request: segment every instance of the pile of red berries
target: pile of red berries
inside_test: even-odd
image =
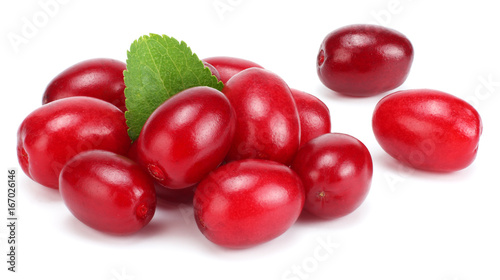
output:
[[[21,167],[28,176],[42,185],[59,190],[65,203],[74,216],[92,228],[112,234],[131,234],[146,226],[154,215],[158,198],[174,201],[192,201],[197,226],[210,241],[223,246],[241,248],[263,243],[280,235],[293,225],[303,210],[325,219],[332,219],[347,215],[360,206],[369,192],[373,170],[371,155],[363,143],[352,136],[331,132],[329,107],[313,95],[289,88],[285,81],[275,74],[250,61],[227,57],[212,57],[202,61],[224,85],[222,92],[210,87],[192,87],[178,93],[164,102],[149,116],[137,140],[132,143],[127,133],[123,72],[126,67],[124,63],[109,59],[95,59],[82,62],[67,69],[50,82],[43,97],[44,105],[33,112],[22,122],[18,132],[18,157]],[[373,118],[374,133],[381,146],[393,157],[416,168],[434,171],[455,171],[466,167],[474,160],[482,127],[479,115],[470,105],[451,95],[431,90],[412,90],[394,93],[383,98],[376,107]],[[394,30],[368,25],[353,25],[336,30],[328,35],[321,46],[317,60],[318,75],[326,86],[341,94],[359,96],[375,95],[399,87],[407,77],[413,58],[413,48],[408,39]]]

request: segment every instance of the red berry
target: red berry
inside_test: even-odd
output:
[[[349,135],[336,133],[329,133],[318,137],[305,144],[298,152],[292,164],[292,168],[301,179],[304,185],[306,198],[304,209],[319,217],[329,219],[345,216],[359,207],[367,195],[370,187],[373,170],[371,155],[365,145],[357,139]]]
[[[27,116],[18,129],[17,153],[19,162],[24,172],[36,182],[51,188],[58,188],[58,179],[60,171],[69,159],[81,152],[95,149],[106,150],[125,155],[130,147],[130,139],[127,133],[127,127],[123,112],[116,107],[99,99],[88,97],[68,97],[42,106]]]
[[[53,79],[46,88],[43,98],[42,105],[62,98],[77,96],[85,96],[94,97],[108,102],[118,107],[121,111],[126,111],[124,90],[125,88],[123,72],[126,70],[126,64],[120,61],[111,59],[100,58],[83,61],[72,66],[65,70]]]
[[[370,96],[394,89],[404,82],[409,72],[413,59],[413,48],[411,42],[402,34],[394,30],[380,26],[362,24],[346,26],[328,34],[321,45],[317,58],[317,70],[319,77],[323,84],[332,90],[342,94],[357,96]]]
[[[235,129],[235,113],[228,100],[220,91],[207,87],[194,87],[185,90],[175,95],[166,101],[156,109],[146,122],[137,141],[137,154],[141,165],[155,178],[156,182],[167,188],[178,189],[192,186],[200,181],[223,161],[230,147]]]
[[[331,126],[330,113],[328,107],[318,98],[308,93],[294,89],[290,89],[296,104],[300,121],[300,144],[301,146],[310,140],[327,133],[331,132]]]
[[[210,64],[215,67],[220,75],[220,80],[225,84],[231,77],[240,72],[246,69],[254,67],[263,68],[263,67],[251,61],[239,58],[231,57],[226,57],[222,56],[220,57],[212,57],[203,59],[203,61]]]
[[[106,151],[93,150],[81,153],[70,160],[61,171],[60,180],[60,192],[64,202],[73,215],[86,225],[100,231],[115,234],[130,234],[136,232],[148,224],[154,215],[156,206],[156,196],[152,179],[144,172],[140,166],[128,158]]]
[[[478,112],[468,103],[452,95],[440,91],[425,89],[399,91],[389,95],[380,100],[375,109],[372,121],[374,134],[379,143],[386,152],[396,159],[415,168],[432,171],[447,172],[460,170],[470,165],[476,157],[480,136],[482,132],[482,123]]]
[[[229,161],[250,158],[256,158],[272,160],[286,164],[290,163],[299,146],[300,136],[300,126],[298,112],[289,87],[280,77],[270,71],[258,68],[250,68],[239,73],[232,77],[223,88],[223,92],[229,99],[236,112],[237,120],[235,136],[230,150],[226,159]]]
[[[227,247],[242,248],[253,246],[274,239],[286,231],[297,219],[301,212],[304,202],[304,191],[299,177],[287,166],[272,161],[253,159],[235,161],[221,167],[211,173],[200,183],[196,189],[193,203],[197,225],[205,237],[216,244]]]

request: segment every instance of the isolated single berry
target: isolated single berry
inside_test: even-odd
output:
[[[316,62],[318,76],[323,84],[332,90],[342,94],[353,96],[371,96],[394,89],[405,81],[409,73],[414,55],[412,43],[402,34],[395,30],[380,26],[362,24],[346,26],[333,31],[326,36],[320,47]]]
[[[482,131],[482,122],[479,114],[472,106],[463,100],[450,94],[435,90],[425,89],[414,89],[401,91],[388,95],[380,100],[374,110],[372,121],[373,131],[378,142],[389,155],[403,163],[418,169],[442,172],[448,172],[460,170],[470,165],[476,157],[480,138]]]

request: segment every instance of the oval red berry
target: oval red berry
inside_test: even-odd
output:
[[[342,27],[328,34],[321,45],[317,58],[317,73],[323,84],[332,90],[342,94],[356,96],[369,96],[388,91],[397,87],[405,81],[410,69],[413,59],[413,48],[411,43],[402,33],[381,26],[360,24]]]
[[[140,166],[128,158],[106,151],[93,150],[81,153],[70,160],[61,171],[60,180],[60,189],[61,195],[66,205],[73,215],[85,224],[97,230],[114,234],[130,234],[138,231],[148,224],[154,215],[156,206],[156,196],[152,179],[144,172]]]
[[[17,150],[19,163],[26,174],[35,181],[45,186],[58,189],[59,174],[66,162],[79,153],[84,151],[96,149],[111,151],[120,154],[127,154],[131,141],[127,133],[127,127],[124,115],[117,107],[99,99],[88,97],[68,97],[42,106],[28,115],[19,127],[18,134]]]
[[[303,182],[306,195],[305,210],[319,217],[329,219],[345,216],[359,207],[367,195],[370,188],[373,171],[373,166],[370,153],[363,143],[350,135],[335,133],[329,133],[320,136],[306,143],[298,152],[292,164],[292,168],[299,176]]]
[[[480,136],[482,132],[482,123],[478,112],[468,103],[450,94],[439,91],[426,89],[400,91],[389,95],[380,100],[374,110],[372,122],[374,134],[381,147],[390,155],[400,161],[415,168],[432,171],[447,172],[460,170],[470,165],[476,157]]]
[[[288,166],[272,161],[256,159],[247,159],[239,161],[234,161],[217,169],[201,182],[196,189],[193,203],[197,225],[206,238],[219,245],[227,247],[242,248],[257,245],[275,238],[282,234],[296,221],[300,214],[304,203],[304,190],[299,177]]]
[[[233,142],[226,158],[227,161],[254,158],[272,160],[286,164],[290,163],[298,149],[300,138],[300,124],[298,112],[290,90],[286,82],[277,75],[267,70],[256,68],[251,68],[238,73],[229,80],[223,89],[223,93],[227,96],[236,112],[236,130]]]
[[[177,94],[166,101],[154,111],[145,124],[137,141],[137,155],[140,163],[160,185],[173,189],[180,189],[192,186],[200,181],[223,161],[231,145],[235,129],[235,113],[228,99],[218,90],[208,87],[193,87]]]

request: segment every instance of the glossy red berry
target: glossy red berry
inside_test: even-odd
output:
[[[298,112],[289,87],[280,77],[270,71],[258,68],[250,68],[239,73],[232,77],[223,88],[223,92],[229,99],[236,112],[237,119],[236,130],[233,142],[226,159],[229,161],[250,158],[255,158],[272,160],[286,164],[290,163],[298,149],[300,138],[300,125]]]
[[[35,181],[45,186],[58,189],[59,174],[66,162],[79,153],[84,151],[97,149],[110,151],[125,155],[130,147],[130,139],[127,133],[127,127],[124,115],[117,107],[99,99],[88,97],[69,97],[49,103],[37,109],[27,116],[18,129],[17,140],[17,153],[19,162],[24,172]]]
[[[222,166],[210,174],[200,183],[196,189],[193,203],[197,225],[206,238],[218,245],[235,248],[242,248],[254,246],[268,241],[281,235],[296,221],[300,214],[304,203],[304,191],[300,179],[289,167],[273,161],[253,159],[235,161]]]
[[[101,58],[97,58],[80,62],[63,71],[52,80],[47,87],[44,94],[42,104],[45,104],[63,98],[75,96],[85,96],[94,97],[108,102],[116,106],[122,111],[126,111],[124,90],[125,86],[123,73],[126,68],[126,64],[118,60]]]
[[[231,57],[222,56],[218,57],[212,57],[203,59],[203,61],[211,65],[217,70],[220,75],[220,80],[225,84],[231,77],[240,72],[246,69],[254,67],[263,68],[263,67],[251,61],[239,58]]]
[[[140,163],[160,185],[168,188],[177,189],[186,188],[194,185],[200,181],[223,161],[231,145],[235,129],[235,113],[228,99],[218,90],[208,87],[194,87],[185,90],[175,95],[166,101],[156,109],[146,122],[137,141],[137,153]]]
[[[482,123],[478,112],[468,103],[450,94],[439,91],[426,89],[400,91],[389,95],[380,100],[375,109],[372,121],[374,134],[381,147],[390,155],[396,159],[415,168],[432,171],[447,172],[460,170],[470,165],[475,159],[482,130]]]
[[[330,219],[341,217],[351,213],[360,206],[369,192],[373,171],[373,166],[371,156],[368,150],[362,142],[349,135],[337,133],[328,133],[313,139],[301,147],[292,164],[292,168],[301,179],[304,185],[306,198],[304,209],[309,212],[321,218]]]
[[[115,234],[130,234],[138,231],[148,224],[154,215],[156,206],[156,196],[152,179],[147,175],[139,165],[127,158],[107,151],[94,150],[81,153],[70,160],[61,171],[60,178],[60,192],[65,204],[75,217],[88,226],[100,231]]]
[[[300,146],[319,136],[331,132],[331,127],[330,112],[327,106],[318,98],[308,93],[294,89],[290,89],[296,104],[300,121]]]
[[[332,90],[342,94],[354,96],[370,96],[391,90],[402,84],[407,78],[413,59],[414,52],[411,42],[401,33],[382,26],[360,24],[342,27],[328,34],[321,45],[317,58],[317,70],[319,78],[324,85]]]

